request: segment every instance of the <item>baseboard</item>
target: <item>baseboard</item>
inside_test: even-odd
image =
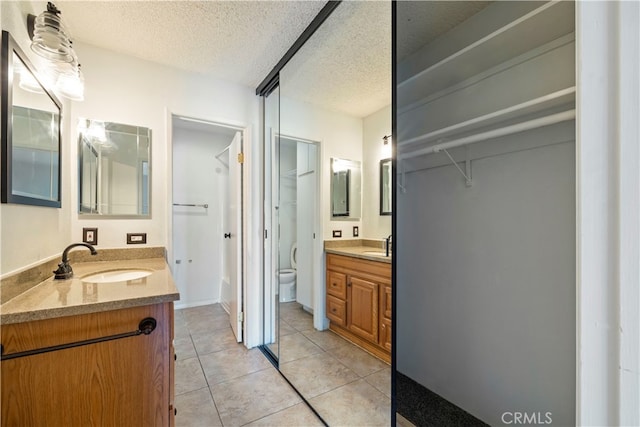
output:
[[[213,304],[218,303],[221,301],[214,299],[210,299],[212,300],[205,300],[194,302],[176,302],[175,301],[174,306],[176,310],[180,309],[197,307],[200,306]]]

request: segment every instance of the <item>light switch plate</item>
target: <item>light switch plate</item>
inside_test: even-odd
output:
[[[357,226],[353,226],[353,237],[358,237],[359,235],[359,227]]]
[[[341,238],[342,236],[342,230],[333,230],[332,235],[335,238]]]
[[[97,245],[98,243],[98,228],[83,228],[82,235],[82,241],[89,244],[93,245]]]
[[[127,244],[146,244],[147,240],[147,234],[145,233],[127,233]]]

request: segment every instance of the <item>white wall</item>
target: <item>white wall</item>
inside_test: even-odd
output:
[[[305,103],[281,97],[280,106],[280,128],[282,134],[320,142],[321,170],[319,175],[321,191],[320,195],[321,199],[320,205],[324,240],[332,240],[332,230],[342,230],[342,239],[351,238],[352,227],[357,225],[362,229],[362,221],[332,221],[330,214],[330,161],[332,157],[354,160],[362,162],[362,140],[363,136],[362,119],[344,114],[327,110]]]
[[[81,240],[82,227],[99,227],[99,247],[126,247],[126,232],[146,232],[148,246],[168,246],[167,230],[170,217],[169,204],[170,172],[169,129],[167,111],[182,115],[225,122],[238,122],[247,125],[257,122],[257,101],[250,88],[212,79],[202,75],[186,72],[91,46],[78,43],[75,47],[82,64],[86,87],[84,102],[73,102],[71,123],[76,123],[79,117],[143,126],[152,129],[151,179],[151,219],[117,220],[87,218],[78,215],[76,209],[72,209],[72,238],[76,241]],[[77,157],[76,134],[75,127],[72,132],[72,143],[69,152],[72,160]],[[71,184],[73,189],[77,184],[77,178],[74,172]],[[72,193],[73,206],[77,206],[77,193]]]
[[[380,207],[380,160],[391,158],[391,142],[385,146],[383,142],[383,137],[391,134],[391,106],[387,106],[363,119],[363,184],[362,237],[372,239],[384,239],[391,233],[391,216],[383,216],[379,215]]]
[[[69,103],[60,97],[63,103],[62,126],[62,177],[60,185],[62,202],[61,209],[11,204],[0,204],[1,227],[0,232],[0,275],[4,276],[44,260],[57,257],[70,242],[71,197],[76,197],[70,186],[71,175],[75,173],[76,162],[69,168],[70,120],[68,113]],[[9,31],[36,69],[43,69],[43,61],[29,49],[30,41],[27,33],[26,22],[27,13],[37,14],[46,9],[46,2],[0,2],[2,29]]]
[[[178,306],[192,306],[219,302],[221,285],[225,271],[223,271],[223,258],[228,240],[224,240],[223,234],[229,230],[224,228],[225,211],[228,207],[228,167],[214,157],[231,143],[231,136],[174,127],[173,134],[173,199],[175,203],[192,204],[208,204],[209,208],[173,206],[173,259],[168,260],[172,265],[173,276],[181,296]],[[228,153],[222,157],[228,163]]]

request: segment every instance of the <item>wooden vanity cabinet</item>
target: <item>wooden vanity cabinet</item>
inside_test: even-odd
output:
[[[335,254],[326,254],[326,296],[327,316],[330,321],[330,329],[347,339],[364,348],[385,361],[390,362],[391,340],[391,267],[389,263],[373,261]]]
[[[1,361],[1,425],[6,426],[40,426],[44,425],[77,426],[103,425],[122,426],[174,426],[173,385],[174,359],[172,347],[173,333],[173,303],[161,303],[152,305],[20,323],[2,326],[3,355],[126,333],[137,330],[141,320],[148,317],[156,318],[157,326],[148,336],[144,334]]]

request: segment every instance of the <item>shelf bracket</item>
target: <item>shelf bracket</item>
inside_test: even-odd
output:
[[[471,174],[471,162],[467,157],[465,160],[465,166],[466,174],[446,149],[441,149],[448,157],[452,163],[462,175],[465,179],[465,185],[470,188],[473,184]]]

